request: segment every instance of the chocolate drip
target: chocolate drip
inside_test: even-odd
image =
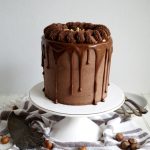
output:
[[[109,69],[108,71],[109,67],[108,68],[109,64],[109,49],[106,49],[107,56],[106,59],[106,64],[105,69],[106,67],[105,71],[106,69],[105,77],[105,81],[104,92],[107,93],[108,81],[108,73]]]
[[[108,54],[108,62],[107,73],[108,71],[107,76],[107,85],[105,86],[110,85],[109,81],[110,71],[111,57],[113,49],[112,47],[107,51],[109,51]],[[108,88],[108,87],[107,86],[107,88]]]
[[[77,91],[81,92],[82,90],[82,65],[83,55],[83,51],[79,57],[79,90]]]
[[[55,103],[58,103],[58,73],[57,75],[58,70],[58,66],[57,65],[59,57],[65,52],[65,50],[54,47],[55,46],[57,45],[53,45],[52,50],[55,61],[56,66],[55,71]]]
[[[95,67],[94,80],[94,91],[93,104],[96,105],[96,98],[97,84],[96,80],[97,76],[97,56],[96,49],[94,49],[95,55]]]
[[[45,55],[45,47],[46,46],[42,45],[42,59],[41,66],[44,67],[44,63]]]
[[[74,62],[73,55],[74,51],[71,51],[71,52],[70,56],[71,54],[70,59],[70,80],[71,82],[70,87],[71,95],[73,95],[73,87],[74,87],[73,83],[74,75],[73,70]]]
[[[87,60],[86,64],[88,65],[89,64],[89,60],[90,54],[89,49],[87,49]]]
[[[57,68],[56,66],[55,73],[55,103],[58,103],[58,77],[57,72]]]
[[[73,79],[73,59],[72,55],[73,57],[73,52],[76,51],[78,55],[79,65],[79,92],[83,91],[82,90],[82,68],[83,62],[82,63],[83,58],[83,55],[85,50],[81,51],[80,50],[78,46],[71,45],[70,47],[66,49],[61,47],[61,45],[57,45],[57,46],[54,44],[52,44],[53,53],[55,60],[56,65],[57,63],[57,62],[60,56],[66,51],[68,52],[71,57],[72,60],[71,61],[70,67],[71,65],[71,71],[72,69],[70,76],[71,74],[71,93],[73,93],[73,81],[72,83]]]
[[[95,71],[95,75],[94,79],[95,77],[94,82],[94,93],[93,104],[96,105],[97,104],[96,100],[96,96],[97,86],[96,77],[96,73]]]
[[[105,92],[106,93],[107,93],[109,84],[109,73],[110,65],[111,61],[110,63],[111,59],[111,53],[110,55],[111,51],[110,49],[107,49],[108,54],[107,63],[107,71],[106,76],[107,74],[106,79]]]
[[[49,58],[49,50],[47,46],[46,48],[46,52],[47,62],[47,66],[46,66],[48,70],[50,67],[49,61],[50,63]]]
[[[104,101],[104,96],[105,92],[106,88],[105,90],[106,87],[106,83],[107,77],[106,78],[107,73],[106,75],[107,67],[107,58],[108,56],[108,52],[107,48],[105,54],[104,67],[103,78],[102,89],[102,93],[101,100]]]
[[[55,62],[56,67],[55,68],[55,101],[53,102],[58,103],[58,72],[57,74],[58,70],[57,67],[58,69],[57,63],[59,58],[65,51],[65,49],[63,49],[58,45],[51,43],[51,47],[53,54],[53,55]],[[49,59],[49,57],[47,58]],[[49,62],[49,60],[47,61]],[[49,51],[48,52],[49,54]]]
[[[101,66],[103,58],[105,55],[104,50],[100,49],[102,50],[96,50],[98,49],[94,48],[95,56],[95,68],[94,83],[94,93],[93,104],[97,104],[96,99],[97,85],[97,74],[100,66]]]
[[[92,52],[90,51],[94,51],[95,55],[95,68],[94,75],[93,104],[97,104],[97,102],[101,100],[102,101],[106,94],[107,90],[108,81],[109,77],[109,73],[111,57],[112,50],[110,49],[111,43],[112,45],[111,40],[107,43],[93,45],[81,44],[70,44],[50,41],[46,40],[44,44],[49,46],[49,49],[47,46],[45,50],[46,51],[42,50],[42,62],[43,68],[50,68],[50,57],[52,54],[54,59],[55,65],[53,62],[52,64],[55,70],[55,77],[53,74],[55,80],[53,86],[55,85],[55,86],[52,90],[56,91],[55,92],[54,99],[52,100],[56,103],[58,103],[59,94],[58,87],[59,86],[58,81],[58,68],[61,64],[58,61],[61,56],[66,52],[69,54],[70,62],[70,72],[68,71],[70,74],[68,77],[70,78],[69,93],[71,95],[75,94],[76,97],[75,90],[74,92],[77,83],[74,83],[75,81],[74,73],[75,69],[74,65],[75,61],[74,54],[76,53],[78,57],[78,61],[79,65],[78,67],[79,79],[78,77],[79,84],[78,91],[80,92],[84,90],[85,89],[81,89],[84,88],[83,81],[84,75],[83,68],[85,64],[89,64],[89,60],[91,59],[91,63],[88,67],[92,67],[92,58]],[[44,67],[44,63],[45,53],[46,55],[46,61],[47,66]],[[47,74],[47,70],[44,70],[46,75],[44,75],[44,79],[45,78]],[[99,75],[100,77],[103,76],[99,80]],[[50,71],[53,71],[53,67],[52,70]],[[44,49],[44,47],[41,48]],[[46,88],[46,94],[47,90]],[[101,73],[102,75],[99,74]]]
[[[59,58],[65,51],[66,50],[62,48],[61,45],[57,44],[57,45],[53,43],[51,43],[52,48],[51,46],[53,54],[55,60],[55,64],[57,64]]]

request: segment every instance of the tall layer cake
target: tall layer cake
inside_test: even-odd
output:
[[[60,103],[70,105],[77,105],[96,104],[101,101],[103,101],[107,95],[109,80],[110,69],[112,50],[112,41],[109,30],[106,26],[97,24],[86,23],[74,22],[69,22],[65,24],[56,23],[58,24],[52,24],[48,26],[44,29],[44,35],[42,38],[42,62],[44,81],[44,90],[45,96],[51,100],[56,103]]]

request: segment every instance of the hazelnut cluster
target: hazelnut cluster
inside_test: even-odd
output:
[[[121,133],[117,133],[115,137],[116,140],[121,142],[120,147],[121,149],[126,150],[136,150],[140,148],[140,146],[137,141],[137,140],[133,138],[125,139],[124,135]]]
[[[69,43],[79,43],[94,44],[98,43],[105,42],[109,39],[110,35],[110,31],[109,30],[106,26],[97,24],[86,23],[74,22],[69,22],[65,24],[56,23],[58,24],[52,24],[48,26],[44,29],[44,34],[46,39],[54,41]]]

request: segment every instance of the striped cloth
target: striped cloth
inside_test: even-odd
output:
[[[24,112],[28,113],[26,119],[30,119],[32,122],[33,127],[36,127],[42,129],[42,133],[43,131],[45,137],[51,139],[50,141],[53,143],[53,150],[78,150],[81,146],[86,146],[87,150],[120,150],[119,146],[120,142],[116,141],[114,137],[115,137],[116,133],[121,132],[123,133],[126,138],[130,138],[131,137],[136,138],[138,142],[140,145],[140,150],[150,150],[150,135],[137,126],[130,118],[126,119],[115,112],[94,117],[90,117],[90,119],[94,121],[99,126],[103,127],[103,135],[101,139],[100,137],[100,141],[90,142],[63,142],[55,141],[49,137],[53,125],[65,117],[53,115],[49,113],[40,110],[31,104],[28,98],[25,97],[18,100],[13,104],[7,105],[7,107],[3,108],[3,111],[1,108],[1,113],[0,132],[0,136],[5,134],[9,134],[7,128],[7,122],[3,119],[5,118],[6,120],[8,112],[12,111],[12,105],[16,105],[19,109],[15,110],[14,111],[16,115],[20,115],[23,111]],[[7,144],[0,144],[0,150],[19,150],[19,148],[12,144],[14,140],[11,140],[11,142]],[[35,117],[40,119],[38,121],[33,120]],[[47,150],[44,148],[39,148],[42,150]],[[42,122],[40,121],[39,121],[41,118]]]

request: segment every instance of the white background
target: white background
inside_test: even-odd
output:
[[[41,59],[41,38],[44,27],[54,22],[82,21],[104,24],[108,26],[112,34],[114,45],[114,49],[111,70],[111,81],[117,84],[125,91],[137,93],[150,93],[150,0],[77,0],[6,0],[0,0],[0,94],[20,94],[27,93],[33,85],[43,80],[42,76]]]

